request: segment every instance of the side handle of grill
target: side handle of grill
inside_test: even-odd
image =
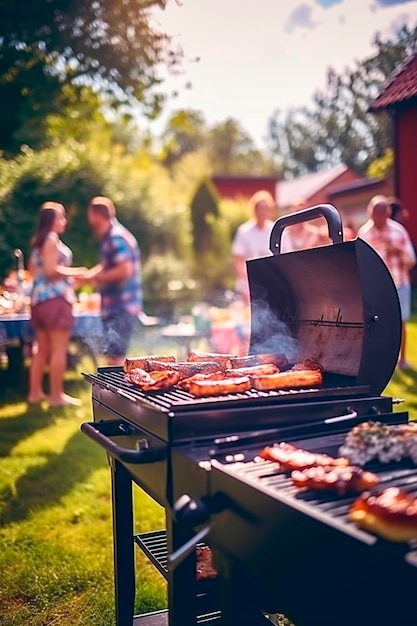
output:
[[[322,217],[326,220],[330,239],[335,243],[343,243],[343,234],[342,223],[340,215],[336,208],[330,204],[320,204],[309,208],[278,218],[272,228],[270,238],[270,250],[275,256],[281,253],[281,245],[282,233],[286,227],[292,225]]]
[[[126,426],[123,422],[117,421],[105,421],[101,422],[86,422],[81,424],[81,431],[103,448],[113,457],[123,463],[138,464],[144,464],[156,462],[162,460],[166,457],[166,448],[158,448],[154,449],[145,447],[137,450],[122,447],[109,438],[112,437],[126,435],[130,435],[132,432],[126,432]],[[146,446],[146,440],[142,439],[139,444]]]
[[[173,510],[174,516],[177,522],[193,528],[202,524],[205,524],[194,536],[167,557],[167,566],[170,571],[175,570],[177,566],[195,550],[196,546],[204,540],[211,531],[210,517],[213,510],[213,505],[211,501],[204,498],[194,499],[185,493],[174,503]]]

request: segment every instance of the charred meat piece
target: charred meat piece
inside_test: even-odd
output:
[[[142,369],[148,371],[147,361],[151,359],[160,361],[165,363],[170,362],[175,362],[176,360],[175,356],[171,355],[155,355],[153,356],[148,356],[128,357],[124,360],[123,369],[124,373],[128,373],[134,369]]]
[[[226,378],[219,380],[195,380],[190,383],[189,388],[189,392],[196,397],[205,397],[238,393],[248,391],[251,387],[250,379],[247,375],[242,377],[232,378]]]
[[[140,388],[141,390],[146,392],[149,391],[166,389],[176,385],[180,379],[179,373],[169,369],[147,372],[140,368],[136,368],[129,373],[125,375],[125,379],[129,382]]]
[[[165,370],[168,367],[179,374],[180,379],[188,378],[198,373],[213,373],[219,371],[219,365],[215,362],[208,361],[198,362],[178,361],[174,363],[167,363],[155,360],[148,360],[147,364],[149,372],[161,370]]]
[[[202,381],[221,380],[225,378],[225,373],[220,370],[216,372],[206,374],[202,373],[198,373],[188,378],[183,379],[179,381],[178,386],[182,389],[187,390],[185,391],[190,391],[190,385],[195,381]]]
[[[221,370],[225,370],[231,367],[230,359],[234,358],[232,354],[210,353],[201,352],[195,351],[190,352],[188,357],[188,361],[193,362],[216,362]]]
[[[226,377],[249,376],[258,376],[277,373],[280,371],[277,366],[273,364],[260,364],[262,365],[257,365],[239,368],[227,369],[225,373]]]
[[[260,375],[251,376],[251,381],[252,385],[255,389],[264,391],[281,389],[304,388],[316,387],[322,384],[323,380],[322,373],[318,370],[299,370],[295,371],[289,370],[289,371]]]
[[[259,456],[264,459],[279,463],[280,470],[284,471],[303,470],[312,467],[322,466],[345,467],[349,466],[349,461],[343,457],[335,458],[331,457],[326,454],[314,453],[295,446],[286,442],[282,442],[276,445],[264,447]]]
[[[244,356],[230,356],[231,369],[239,368],[248,367],[266,364],[271,364],[276,365],[278,369],[282,369],[287,368],[289,364],[288,360],[285,356],[281,354],[267,353],[252,355]]]
[[[302,470],[296,470],[291,473],[292,483],[299,488],[305,488],[313,490],[328,491],[334,492],[340,495],[344,495],[348,493],[360,493],[370,489],[378,485],[379,479],[377,475],[372,472],[362,470],[360,467],[350,465],[345,467],[335,466],[315,466]]]
[[[359,527],[390,541],[397,542],[405,542],[417,539],[417,498],[410,493],[395,487],[391,487],[373,494],[368,492],[361,495],[353,504],[349,512],[350,519]]]

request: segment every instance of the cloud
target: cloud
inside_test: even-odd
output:
[[[318,4],[324,8],[328,8],[336,4],[343,2],[343,0],[316,0]]]
[[[396,5],[405,4],[411,2],[415,2],[415,0],[375,0],[377,6],[386,7]]]
[[[319,22],[314,20],[313,17],[314,9],[309,5],[304,3],[297,6],[290,14],[283,27],[285,32],[290,34],[291,33],[298,28],[303,28],[311,30],[317,27]]]

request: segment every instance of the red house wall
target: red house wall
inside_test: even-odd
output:
[[[395,112],[394,122],[395,134],[395,147],[396,193],[403,203],[409,212],[409,217],[405,225],[409,233],[415,247],[417,248],[417,108],[414,104],[414,107],[400,109]]]
[[[216,175],[212,177],[212,181],[221,197],[227,199],[231,199],[235,200],[241,198],[249,199],[253,194],[261,190],[267,190],[272,196],[276,200],[276,191],[277,179],[271,177],[217,176]]]
[[[324,187],[316,193],[309,197],[308,200],[309,204],[312,205],[323,203],[329,203],[329,186],[340,185],[358,180],[359,176],[351,169],[347,169],[347,170],[338,176],[333,179],[330,184]]]

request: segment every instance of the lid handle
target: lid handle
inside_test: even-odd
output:
[[[329,236],[333,243],[343,243],[343,238],[342,221],[339,213],[333,205],[329,204],[320,204],[309,208],[278,218],[272,228],[270,238],[270,249],[273,254],[277,255],[281,253],[281,240],[283,231],[288,226],[315,219],[319,217],[324,217],[327,223]]]

